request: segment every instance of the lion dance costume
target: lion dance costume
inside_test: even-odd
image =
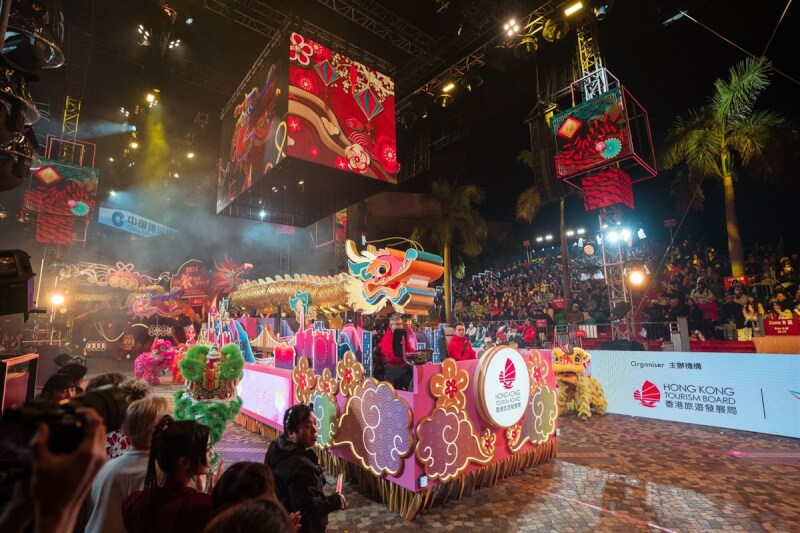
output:
[[[593,409],[596,415],[604,415],[607,408],[607,401],[602,387],[596,379],[585,375],[586,365],[592,358],[589,353],[578,347],[566,347],[566,350],[559,348],[554,348],[552,352],[553,358],[553,369],[555,373],[559,392],[558,399],[559,412],[577,411],[579,417],[583,420],[591,417]]]
[[[179,364],[185,383],[184,389],[175,392],[175,418],[179,420],[193,420],[210,427],[210,443],[212,447],[221,440],[228,422],[234,419],[241,409],[242,401],[237,394],[236,386],[243,375],[244,360],[240,350],[235,344],[227,344],[220,349],[215,346],[195,345],[188,349]],[[210,480],[216,479],[222,470],[220,458],[216,452],[212,456]]]
[[[158,340],[153,343],[150,352],[144,352],[137,357],[134,362],[134,377],[144,380],[152,385],[161,385],[160,376],[164,370],[170,369],[176,352],[171,342],[167,340]]]

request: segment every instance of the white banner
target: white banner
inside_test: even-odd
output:
[[[800,438],[800,355],[694,353],[682,352],[638,352],[597,350],[591,352],[591,375],[597,379],[604,389],[608,402],[608,412],[613,413],[735,429]]]

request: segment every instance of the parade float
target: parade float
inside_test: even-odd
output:
[[[279,337],[266,327],[259,336],[269,341],[274,357],[258,364],[246,364],[238,388],[243,406],[235,421],[274,440],[282,430],[283,411],[295,403],[311,403],[317,416],[318,432],[316,451],[328,472],[345,474],[408,520],[438,502],[457,498],[556,456],[555,434],[558,410],[555,378],[548,353],[522,352],[507,346],[492,347],[478,360],[429,362],[416,354],[407,354],[407,360],[414,363],[411,390],[402,391],[371,376],[372,334],[354,325],[336,331],[308,318],[309,310],[330,308],[380,314],[391,312],[422,316],[432,304],[435,292],[431,286],[443,273],[442,258],[413,248],[406,250],[369,248],[359,253],[352,241],[347,241],[348,271],[332,277],[289,276],[248,281],[231,294],[231,304],[243,309],[289,308],[297,313],[299,330],[291,337]],[[438,351],[434,338],[425,339]]]

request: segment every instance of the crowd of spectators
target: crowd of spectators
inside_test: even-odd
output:
[[[729,260],[714,249],[688,239],[673,249],[661,283],[661,292],[645,306],[646,319],[653,322],[674,321],[683,316],[688,317],[690,333],[696,339],[718,338],[723,339],[749,338],[757,326],[759,317],[784,318],[800,317],[800,279],[798,272],[800,257],[797,253],[783,253],[778,245],[756,246],[746,254],[743,279],[732,278]]]

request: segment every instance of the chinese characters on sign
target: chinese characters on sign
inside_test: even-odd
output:
[[[800,326],[797,320],[793,319],[765,319],[764,322],[765,335],[800,335]]]

